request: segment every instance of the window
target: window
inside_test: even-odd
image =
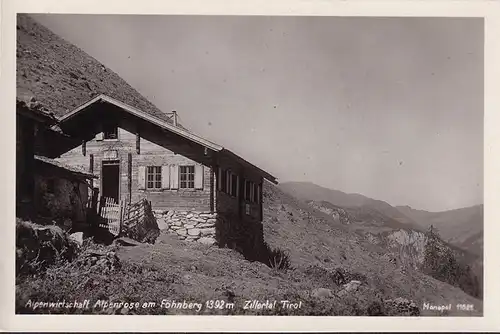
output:
[[[232,174],[231,172],[231,191],[230,195],[234,197],[237,197],[238,195],[238,177],[236,174]]]
[[[225,177],[226,179],[226,186],[224,190],[226,193],[230,195],[231,193],[231,171],[226,171]]]
[[[148,166],[146,170],[146,185],[147,189],[161,189],[162,180],[161,177],[161,166]]]
[[[247,201],[251,201],[253,190],[252,185],[253,183],[251,181],[245,180],[245,195],[244,199]]]
[[[195,170],[194,166],[180,166],[180,188],[187,189],[194,189],[195,185],[194,183],[195,177]]]
[[[259,196],[260,192],[259,185],[251,181],[245,180],[245,187],[244,198],[245,200],[250,202],[257,203],[259,202]]]
[[[116,123],[106,123],[104,124],[103,125],[103,135],[104,139],[118,139],[118,128]]]

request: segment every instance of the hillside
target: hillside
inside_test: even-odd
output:
[[[422,301],[433,297],[424,290],[430,279],[433,282],[453,289],[453,293],[464,294],[461,290],[438,281],[409,267],[402,269],[399,259],[395,261],[393,254],[389,253],[384,245],[377,244],[364,233],[356,230],[355,223],[349,224],[342,224],[324,212],[320,212],[301,201],[285,193],[276,187],[269,185],[264,189],[264,196],[267,200],[265,208],[265,221],[264,230],[266,240],[272,245],[288,250],[297,267],[306,267],[311,264],[330,267],[340,266],[351,272],[358,273],[370,278],[370,284],[393,297],[400,295]],[[407,244],[397,244],[398,253]],[[435,303],[442,297],[436,297]]]
[[[292,268],[285,270],[272,269],[261,263],[247,261],[236,251],[182,241],[164,231],[154,245],[144,244],[124,246],[115,245],[84,248],[78,258],[69,264],[57,264],[49,268],[45,274],[26,278],[16,278],[16,312],[21,313],[60,313],[149,314],[267,314],[312,315],[407,315],[417,307],[421,315],[450,315],[465,316],[482,314],[482,302],[447,284],[411,269],[403,270],[387,256],[386,250],[320,212],[284,193],[273,185],[266,183],[264,189],[265,216],[264,235],[268,244],[289,252]],[[129,310],[125,308],[111,309],[51,309],[41,308],[34,310],[26,306],[29,299],[36,300],[108,300],[112,302],[154,302],[156,306]],[[247,310],[243,308],[246,300],[288,300],[302,304],[300,308]],[[474,311],[438,311],[421,309],[424,303],[439,305],[465,303],[474,305]],[[160,307],[162,299],[202,303],[201,310],[167,309]],[[204,303],[209,300],[221,300],[233,307],[209,308]],[[93,260],[98,255],[107,256],[106,260]]]
[[[302,202],[327,215],[337,222],[342,221],[346,228],[363,236],[386,251],[386,256],[390,256],[394,262],[401,266],[424,271],[424,256],[426,249],[427,236],[425,232],[430,225],[420,224],[409,218],[401,220],[402,216],[406,217],[405,212],[398,214],[393,213],[399,209],[392,207],[388,209],[389,204],[359,195],[346,194],[338,191],[328,189],[309,183],[287,183],[279,186],[285,191],[296,194],[302,198]],[[453,243],[441,235],[442,240],[448,241],[441,244],[444,255],[448,250],[453,254],[464,272],[468,270],[467,266],[472,270],[471,275],[467,274],[459,282],[455,279],[445,279],[445,281],[460,287],[472,295],[481,294],[483,272],[482,259],[477,253],[471,252],[460,243]],[[314,198],[329,198],[348,206],[342,207],[336,203],[332,204],[326,200],[310,200],[307,196]],[[475,283],[475,275],[479,283]]]
[[[34,99],[42,106],[57,116],[61,116],[98,95],[105,94],[162,119],[171,122],[167,116],[115,73],[79,48],[61,38],[26,14],[17,14],[17,73],[16,78],[17,98],[22,101]]]
[[[325,188],[309,182],[288,182],[279,185],[282,190],[304,201],[326,202],[344,208],[354,216],[366,221],[375,218],[376,220],[383,221],[388,225],[394,227],[407,228],[417,231],[425,231],[431,225],[437,228],[442,238],[453,245],[472,253],[482,256],[483,244],[483,205],[442,212],[429,212],[422,210],[416,210],[406,206],[394,207],[385,202],[369,198],[359,194],[349,194],[336,190]]]
[[[357,208],[361,207],[368,208],[375,210],[387,217],[399,222],[410,226],[416,229],[420,228],[417,223],[405,215],[400,211],[384,201],[377,200],[358,194],[350,194],[340,191],[322,187],[310,182],[287,182],[279,185],[281,189],[295,197],[302,200],[325,201],[344,208]]]
[[[482,256],[483,250],[483,204],[475,206],[441,212],[429,212],[422,210],[417,210],[407,206],[398,206],[397,209],[424,228],[428,228],[431,224],[438,229],[441,236],[449,242],[461,248]]]

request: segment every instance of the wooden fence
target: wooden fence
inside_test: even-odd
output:
[[[132,234],[137,238],[142,239],[147,233],[146,229],[156,225],[156,220],[153,214],[150,202],[145,199],[135,203],[129,204],[123,201],[117,203],[111,198],[101,197],[98,214],[100,218],[99,227],[107,229],[112,234],[115,236],[119,236]],[[137,228],[142,225],[142,228]]]
[[[124,213],[126,206],[124,202],[116,203],[113,198],[101,197],[99,208],[99,215],[101,219],[99,223],[99,227],[108,229],[110,233],[116,236],[120,235]]]

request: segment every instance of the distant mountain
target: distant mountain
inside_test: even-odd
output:
[[[285,192],[305,202],[313,201],[318,203],[325,201],[335,206],[344,208],[350,215],[358,220],[369,220],[384,221],[386,226],[390,226],[394,228],[407,228],[418,231],[426,230],[431,225],[437,228],[442,238],[451,244],[477,255],[482,255],[483,247],[483,205],[441,212],[429,212],[422,210],[418,210],[405,206],[394,207],[383,201],[377,200],[358,194],[350,194],[340,191],[322,187],[310,182],[284,182],[279,187]]]
[[[280,183],[280,188],[284,191],[299,199],[306,201],[326,201],[334,205],[345,208],[363,208],[366,210],[374,210],[387,217],[400,223],[405,224],[415,229],[420,229],[420,225],[418,224],[398,209],[383,201],[374,199],[358,194],[350,194],[340,191],[322,187],[310,182],[286,182],[281,184]]]
[[[440,212],[429,212],[422,210],[417,210],[407,206],[400,206],[396,207],[400,212],[409,217],[423,228],[428,228],[431,224],[438,229],[439,233],[443,239],[459,247],[479,255],[481,255],[483,250],[483,223],[484,219],[483,212],[483,205],[477,205],[475,206]]]

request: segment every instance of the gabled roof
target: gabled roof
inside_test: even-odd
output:
[[[97,176],[93,174],[79,169],[75,167],[64,164],[58,161],[44,156],[36,155],[35,154],[34,159],[43,163],[48,164],[52,166],[57,168],[62,169],[72,174],[83,177],[89,179],[94,178],[98,178]]]
[[[66,114],[58,119],[61,124],[83,111],[88,107],[93,104],[101,101],[110,103],[124,110],[133,115],[143,119],[194,142],[216,151],[221,151],[223,147],[196,135],[180,127],[175,126],[159,118],[146,113],[138,109],[103,94],[101,94],[83,104],[67,114]]]
[[[64,122],[87,110],[87,108],[96,103],[103,102],[109,103],[135,116],[151,123],[186,139],[220,153],[227,155],[227,156],[251,167],[256,170],[273,183],[277,183],[276,178],[263,170],[247,161],[233,152],[221,146],[191,132],[182,127],[175,126],[157,117],[153,116],[127,104],[105,95],[101,94],[84,103],[72,111],[58,118],[59,123],[64,124]]]

